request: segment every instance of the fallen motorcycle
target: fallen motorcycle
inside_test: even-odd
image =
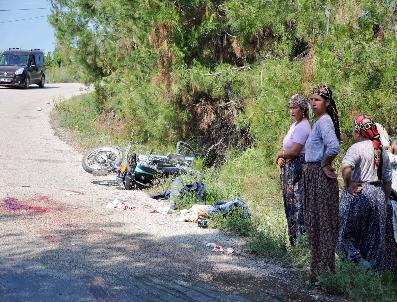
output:
[[[184,174],[196,174],[197,172],[191,167],[195,156],[193,149],[188,143],[179,141],[176,146],[176,152],[165,155],[160,155],[151,153],[147,154],[137,154],[131,152],[132,145],[130,141],[123,154],[119,146],[107,146],[96,148],[87,152],[82,159],[82,167],[87,172],[96,175],[107,175],[113,172],[117,172],[117,179],[122,186],[127,190],[145,188],[150,186],[156,178],[166,176]]]

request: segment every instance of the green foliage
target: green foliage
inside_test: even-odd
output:
[[[250,250],[255,253],[259,255],[266,256],[280,257],[281,258],[285,257],[287,252],[284,237],[270,229],[265,229],[258,231],[255,235],[250,238],[249,245]]]
[[[225,215],[221,214],[216,214],[212,216],[209,222],[209,226],[214,228],[218,228],[223,230],[230,231],[242,236],[247,236],[251,235],[254,231],[254,226],[250,219],[244,218],[243,214],[243,210],[240,208],[234,208],[231,212]]]
[[[59,100],[56,104],[54,113],[54,117],[58,124],[62,127],[70,130],[77,136],[79,143],[87,147],[93,147],[105,142],[108,144],[112,141],[112,136],[110,132],[99,131],[96,121],[98,116],[98,108],[94,94],[88,94],[76,97],[66,101]]]
[[[78,82],[80,78],[79,70],[70,66],[59,67],[54,65],[46,69],[46,82],[49,83],[67,83]]]
[[[354,264],[350,262],[337,261],[337,270],[336,274],[331,274],[320,277],[319,282],[320,286],[326,290],[334,293],[347,295],[356,301],[370,302],[371,301],[387,302],[395,301],[396,298],[397,288],[392,286],[391,282],[383,283],[377,272],[365,269],[363,266]]]
[[[172,141],[180,137],[193,137],[193,133],[183,131],[196,118],[192,110],[199,102],[207,101],[217,108],[230,101],[236,102],[238,108],[233,121],[238,129],[246,129],[265,150],[267,159],[275,150],[275,142],[288,125],[286,106],[288,98],[296,92],[307,94],[311,88],[321,82],[328,82],[333,88],[339,107],[344,135],[350,134],[351,112],[362,111],[371,113],[389,128],[394,125],[389,113],[395,100],[395,68],[396,41],[394,31],[393,2],[381,2],[350,0],[333,2],[301,0],[292,2],[247,0],[243,1],[160,1],[133,2],[124,0],[108,1],[78,1],[52,0],[52,15],[50,20],[56,29],[59,47],[54,57],[68,58],[83,68],[83,81],[95,84],[100,110],[113,110],[120,117],[128,121],[131,136],[138,137],[141,142]],[[308,54],[306,60],[294,60],[294,57]],[[144,127],[138,134],[135,129]],[[156,123],[146,123],[150,118]]]
[[[189,192],[180,197],[178,197],[175,201],[175,203],[178,209],[187,209],[191,208],[191,206],[198,203],[197,197],[195,192]]]

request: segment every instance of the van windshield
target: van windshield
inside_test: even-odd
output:
[[[6,54],[2,54],[0,58],[0,65],[27,65],[29,56],[28,55],[24,55]]]

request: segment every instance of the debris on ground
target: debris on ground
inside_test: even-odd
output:
[[[237,198],[230,201],[218,201],[211,207],[213,208],[209,208],[209,216],[216,213],[226,214],[230,212],[234,207],[239,207],[243,209],[243,214],[244,218],[250,218],[251,215],[247,207],[243,201],[239,198]]]
[[[158,207],[152,210],[150,213],[155,213],[166,214],[170,214],[171,212],[171,210],[169,206],[165,206],[161,207]]]
[[[181,196],[189,192],[196,192],[196,197],[198,200],[202,200],[204,196],[205,191],[205,187],[203,183],[204,182],[199,181],[192,184],[188,184],[179,189],[178,187],[178,195]],[[151,198],[159,200],[165,200],[170,199],[171,195],[171,190],[166,190],[151,196]],[[177,177],[176,179],[171,186],[171,187],[175,187],[179,179]],[[173,195],[175,195],[174,191]]]
[[[219,213],[222,214],[228,214],[235,207],[239,207],[243,209],[243,214],[244,218],[250,218],[250,213],[245,203],[238,198],[232,200],[227,202],[223,201],[219,201],[212,205],[207,205],[195,204],[189,209],[184,209],[180,211],[180,217],[176,221],[194,222],[198,221],[199,217],[210,217],[215,214]]]
[[[199,218],[198,221],[198,227],[205,228],[209,227],[208,226],[207,220],[203,218]]]
[[[136,206],[132,205],[132,204],[125,201],[120,201],[117,199],[116,198],[113,202],[109,202],[106,206],[107,209],[113,209],[111,208],[126,210],[131,210],[136,208]]]
[[[180,217],[175,221],[190,222],[194,222],[198,221],[199,217],[209,217],[208,213],[211,206],[207,205],[194,204],[190,209],[184,209],[180,211]]]
[[[208,250],[211,250],[217,252],[224,252],[229,255],[234,254],[235,250],[232,248],[231,247],[224,249],[222,246],[215,243],[207,243],[206,246]]]
[[[222,252],[224,251],[222,246],[220,245],[215,244],[217,243],[207,243],[206,245],[207,249],[217,252]]]

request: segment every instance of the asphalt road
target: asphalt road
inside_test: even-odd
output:
[[[145,192],[120,190],[114,184],[114,176],[95,177],[84,172],[81,166],[81,155],[72,147],[57,137],[50,125],[49,114],[55,103],[85,92],[84,87],[79,84],[49,84],[44,88],[16,89],[0,88],[0,246],[0,301],[219,301],[336,301],[320,293],[304,289],[289,270],[262,258],[245,253],[243,240],[215,230],[198,228],[194,223],[175,222],[176,214],[166,215],[149,212],[165,203],[150,199]],[[235,253],[230,255],[207,250],[204,245],[210,241],[235,249]],[[136,207],[130,210],[106,209],[106,205],[116,198],[129,202]]]

